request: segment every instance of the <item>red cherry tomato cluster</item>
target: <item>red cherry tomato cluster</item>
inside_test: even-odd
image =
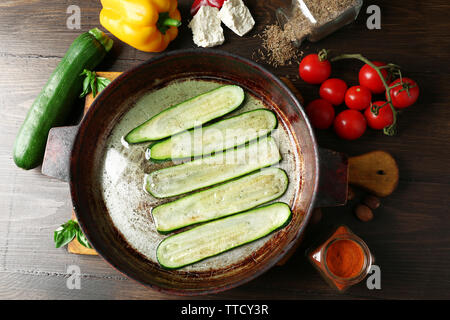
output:
[[[310,54],[303,58],[299,66],[299,75],[306,83],[320,85],[319,93],[320,98],[309,103],[305,109],[311,123],[315,128],[326,129],[332,126],[339,137],[348,140],[353,140],[362,136],[366,130],[367,126],[376,130],[385,130],[386,134],[391,131],[386,129],[395,127],[397,109],[407,108],[416,102],[419,96],[419,88],[416,82],[409,78],[402,77],[400,71],[397,66],[377,61],[370,61],[360,55],[344,55],[331,59],[331,61],[352,58],[365,62],[358,75],[359,85],[348,87],[344,80],[337,78],[331,78],[331,63],[326,57],[326,51],[322,50],[319,54]],[[335,107],[343,104],[348,108],[336,114]],[[382,94],[383,98],[372,103],[373,96]],[[392,76],[391,70],[401,77],[392,81]]]

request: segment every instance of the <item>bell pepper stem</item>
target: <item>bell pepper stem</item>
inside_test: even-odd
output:
[[[167,26],[179,27],[181,25],[181,21],[171,18],[168,18],[163,21],[162,25]]]
[[[181,25],[181,21],[174,19],[170,17],[168,12],[164,12],[159,14],[159,18],[157,23],[157,27],[162,34],[165,34],[167,30],[171,27],[178,27]]]

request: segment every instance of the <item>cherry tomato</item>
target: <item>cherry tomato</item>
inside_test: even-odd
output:
[[[377,106],[383,106],[381,105],[386,104],[385,106],[380,109],[379,108],[378,115],[375,115],[371,112],[370,107],[365,110],[364,115],[367,121],[368,126],[373,129],[380,130],[392,124],[393,122],[393,113],[391,107],[384,101],[379,101],[372,103]]]
[[[389,86],[390,86],[402,83],[402,85],[397,86],[394,88],[390,89],[390,93],[392,101],[394,107],[399,109],[408,107],[415,103],[418,99],[420,90],[416,82],[409,78],[402,78],[402,82],[398,79],[392,82]],[[386,96],[387,98],[387,93]]]
[[[347,90],[347,85],[344,81],[340,79],[333,78],[327,80],[323,82],[319,90],[320,97],[328,101],[336,106],[342,104],[344,100],[345,94]]]
[[[334,129],[338,136],[344,139],[349,140],[354,140],[362,136],[366,130],[367,126],[366,120],[360,111],[349,109],[344,111],[343,111],[336,116],[334,123]]]
[[[372,93],[379,94],[385,92],[385,87],[381,79],[376,70],[367,64],[366,64],[360,69],[359,76],[359,81],[360,85],[365,87],[372,91]],[[387,83],[388,81],[388,73],[386,69],[381,69],[381,72]],[[378,67],[381,66],[385,66],[386,64],[382,62],[374,61],[373,64]]]
[[[325,129],[329,128],[332,124],[335,116],[335,112],[334,108],[331,103],[325,100],[321,99],[316,99],[308,104],[306,108],[306,112],[311,123],[315,128],[321,129]]]
[[[299,74],[302,79],[306,82],[310,84],[320,84],[330,77],[331,71],[331,65],[329,61],[325,60],[321,61],[318,54],[310,54],[305,57],[301,60],[299,67]]]
[[[364,110],[369,107],[371,102],[372,96],[372,94],[370,90],[362,86],[353,86],[348,89],[345,95],[345,104],[351,109],[360,110]]]

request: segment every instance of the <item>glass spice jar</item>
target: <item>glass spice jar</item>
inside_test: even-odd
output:
[[[312,42],[317,42],[335,31],[355,20],[357,17],[363,4],[363,0],[292,0],[291,6],[277,9],[276,14],[277,19],[280,25],[284,30],[287,37],[293,42],[295,46],[299,47],[304,40],[307,39]]]
[[[340,226],[335,231],[328,239],[319,246],[307,252],[308,259],[326,281],[329,284],[340,292],[343,292],[351,286],[361,282],[367,275],[370,271],[374,258],[365,242],[357,236],[346,226]]]

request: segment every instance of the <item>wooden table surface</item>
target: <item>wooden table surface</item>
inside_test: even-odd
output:
[[[361,53],[374,60],[389,61],[401,65],[404,73],[419,82],[421,90],[419,102],[402,114],[399,134],[394,137],[383,136],[380,132],[368,131],[361,139],[349,142],[338,139],[332,131],[317,132],[320,146],[356,155],[378,149],[392,153],[399,163],[400,183],[395,193],[382,201],[382,207],[376,210],[374,220],[364,224],[354,217],[351,204],[345,207],[324,209],[321,223],[308,228],[305,241],[285,266],[275,267],[260,277],[238,288],[215,295],[203,297],[210,299],[329,299],[339,298],[388,299],[450,298],[450,220],[449,216],[450,156],[450,43],[449,22],[450,6],[448,0],[366,1],[357,21],[316,44],[306,43],[302,48],[306,54],[325,47],[336,53]],[[38,169],[27,171],[16,168],[12,159],[12,149],[15,136],[32,102],[75,37],[81,32],[99,26],[100,1],[80,0],[75,1],[2,0],[0,6],[0,297],[5,299],[172,299],[177,297],[164,295],[147,289],[120,274],[99,257],[68,254],[65,248],[54,249],[53,231],[70,217],[71,203],[68,184],[43,176]],[[304,251],[320,234],[330,232],[335,224],[346,224],[366,241],[376,257],[376,263],[381,269],[381,290],[369,290],[364,282],[351,288],[344,294],[336,294],[305,259]],[[225,29],[226,42],[220,49],[251,58],[262,42],[254,36],[261,32],[266,24],[275,22],[274,11],[283,1],[246,0],[256,20],[256,28],[242,39]],[[113,51],[97,70],[124,71],[153,56],[136,50],[116,40]],[[261,62],[278,76],[289,76],[308,101],[318,96],[318,88],[304,83],[297,76],[297,63],[287,67],[274,68]],[[188,25],[190,0],[179,0],[184,23],[179,36],[168,49],[195,48]],[[342,61],[334,65],[334,75],[345,78],[351,86],[357,82],[358,62]],[[376,3],[381,7],[382,30],[368,30],[366,26],[366,6]],[[66,26],[67,8],[71,3],[81,7],[81,30],[68,30]],[[80,290],[69,290],[66,286],[69,265],[79,265],[82,274]]]

